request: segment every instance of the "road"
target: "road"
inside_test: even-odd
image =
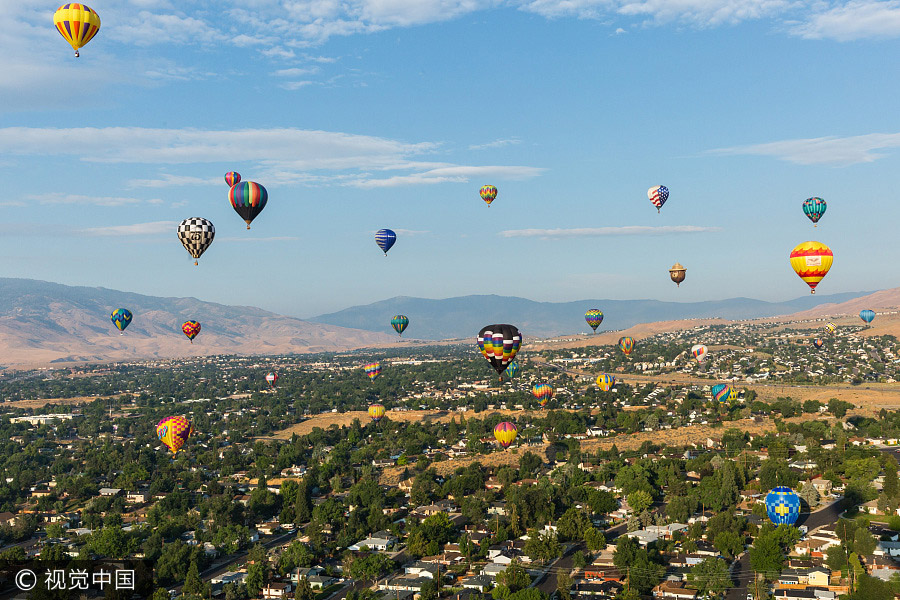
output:
[[[735,562],[732,569],[733,575],[732,579],[737,585],[726,593],[726,600],[746,600],[748,589],[752,581],[752,570],[749,558],[749,552],[745,552]],[[840,499],[812,513],[802,513],[796,525],[806,525],[810,531],[829,524],[837,522],[842,511]]]

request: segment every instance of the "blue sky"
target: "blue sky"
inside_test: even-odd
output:
[[[0,274],[253,306],[306,317],[398,295],[438,298],[477,293],[508,294],[549,301],[604,297],[695,301],[744,296],[778,301],[809,292],[789,268],[788,253],[797,243],[813,239],[832,246],[836,260],[818,293],[883,289],[899,285],[894,233],[900,212],[890,192],[900,165],[900,117],[896,109],[900,1],[792,2],[777,0],[283,0],[205,1],[93,0],[103,28],[77,59],[52,26],[53,4],[20,0],[4,8],[16,25],[0,32],[5,70],[0,82],[0,168],[5,184],[0,244],[5,259]],[[267,187],[270,203],[249,231],[229,206],[223,174],[231,169]],[[189,216],[204,216],[216,224],[217,238],[196,268],[174,235],[176,223]],[[801,212],[802,199],[823,196],[829,208],[816,230]],[[374,244],[374,232],[384,226],[397,230],[399,240],[386,259]],[[672,193],[659,215],[645,191],[661,183]],[[676,260],[687,267],[687,281],[676,289],[666,271]],[[486,182],[499,187],[499,197],[489,209],[477,195]]]

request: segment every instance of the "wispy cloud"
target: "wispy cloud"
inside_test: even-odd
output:
[[[887,155],[874,151],[900,147],[900,133],[877,133],[845,137],[830,136],[826,137],[785,140],[758,144],[715,149],[710,153],[725,155],[748,155],[769,156],[792,163],[807,165],[820,164],[840,166],[872,162]]]
[[[492,149],[504,147],[506,146],[520,144],[521,140],[517,138],[508,138],[506,139],[499,139],[494,141],[481,144],[472,145],[468,146],[470,150]]]
[[[408,175],[401,175],[384,178],[362,178],[347,182],[346,185],[368,189],[375,188],[396,187],[410,185],[435,184],[450,182],[463,183],[468,182],[475,177],[487,177],[510,180],[524,180],[538,176],[544,172],[543,168],[519,166],[446,166]]]
[[[224,180],[221,178],[208,178],[168,174],[161,174],[159,177],[151,179],[137,179],[131,180],[127,183],[128,187],[135,188],[145,187],[146,188],[157,188],[177,186],[189,186],[193,185],[200,186],[224,185]]]
[[[409,236],[426,235],[432,232],[425,230],[414,230],[397,228],[393,228],[393,231],[399,235]],[[373,230],[370,232],[374,235],[377,231]]]
[[[301,238],[294,236],[273,236],[271,237],[228,237],[216,238],[216,242],[235,243],[263,243],[289,241],[296,241]]]
[[[551,239],[560,238],[644,235],[662,235],[696,233],[713,232],[722,230],[718,227],[694,226],[622,226],[619,227],[583,228],[563,229],[532,229],[510,230],[501,231],[500,235],[507,238],[518,237],[535,237]]]
[[[278,85],[283,89],[291,91],[314,85],[322,85],[322,83],[317,81],[311,80],[300,80],[296,81],[285,82]]]
[[[273,72],[273,75],[277,77],[294,77],[317,73],[321,70],[318,66],[315,66],[307,68],[293,68],[281,69]]]
[[[97,206],[112,207],[137,204],[150,201],[127,197],[111,197],[93,196],[70,194],[56,192],[52,193],[30,195],[26,197],[29,200],[35,201],[41,204],[49,205],[56,204],[81,204],[87,206]]]
[[[167,233],[174,235],[178,224],[174,221],[157,221],[152,222],[129,225],[98,227],[82,229],[79,233],[89,236],[122,236],[145,235],[155,235]]]
[[[900,35],[900,0],[859,0],[836,5],[824,11],[811,15],[806,21],[792,28],[791,32],[804,38],[817,39],[823,38],[846,41],[864,38],[892,38]]]

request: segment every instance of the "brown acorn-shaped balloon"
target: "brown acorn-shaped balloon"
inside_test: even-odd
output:
[[[677,262],[669,270],[670,276],[672,281],[675,282],[680,288],[680,283],[684,281],[686,274],[686,268],[682,265]]]

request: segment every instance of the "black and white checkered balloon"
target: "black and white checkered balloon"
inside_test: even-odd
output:
[[[183,220],[179,225],[177,231],[178,238],[194,259],[198,259],[212,243],[215,235],[215,229],[213,225],[209,220],[198,217],[194,217]]]

